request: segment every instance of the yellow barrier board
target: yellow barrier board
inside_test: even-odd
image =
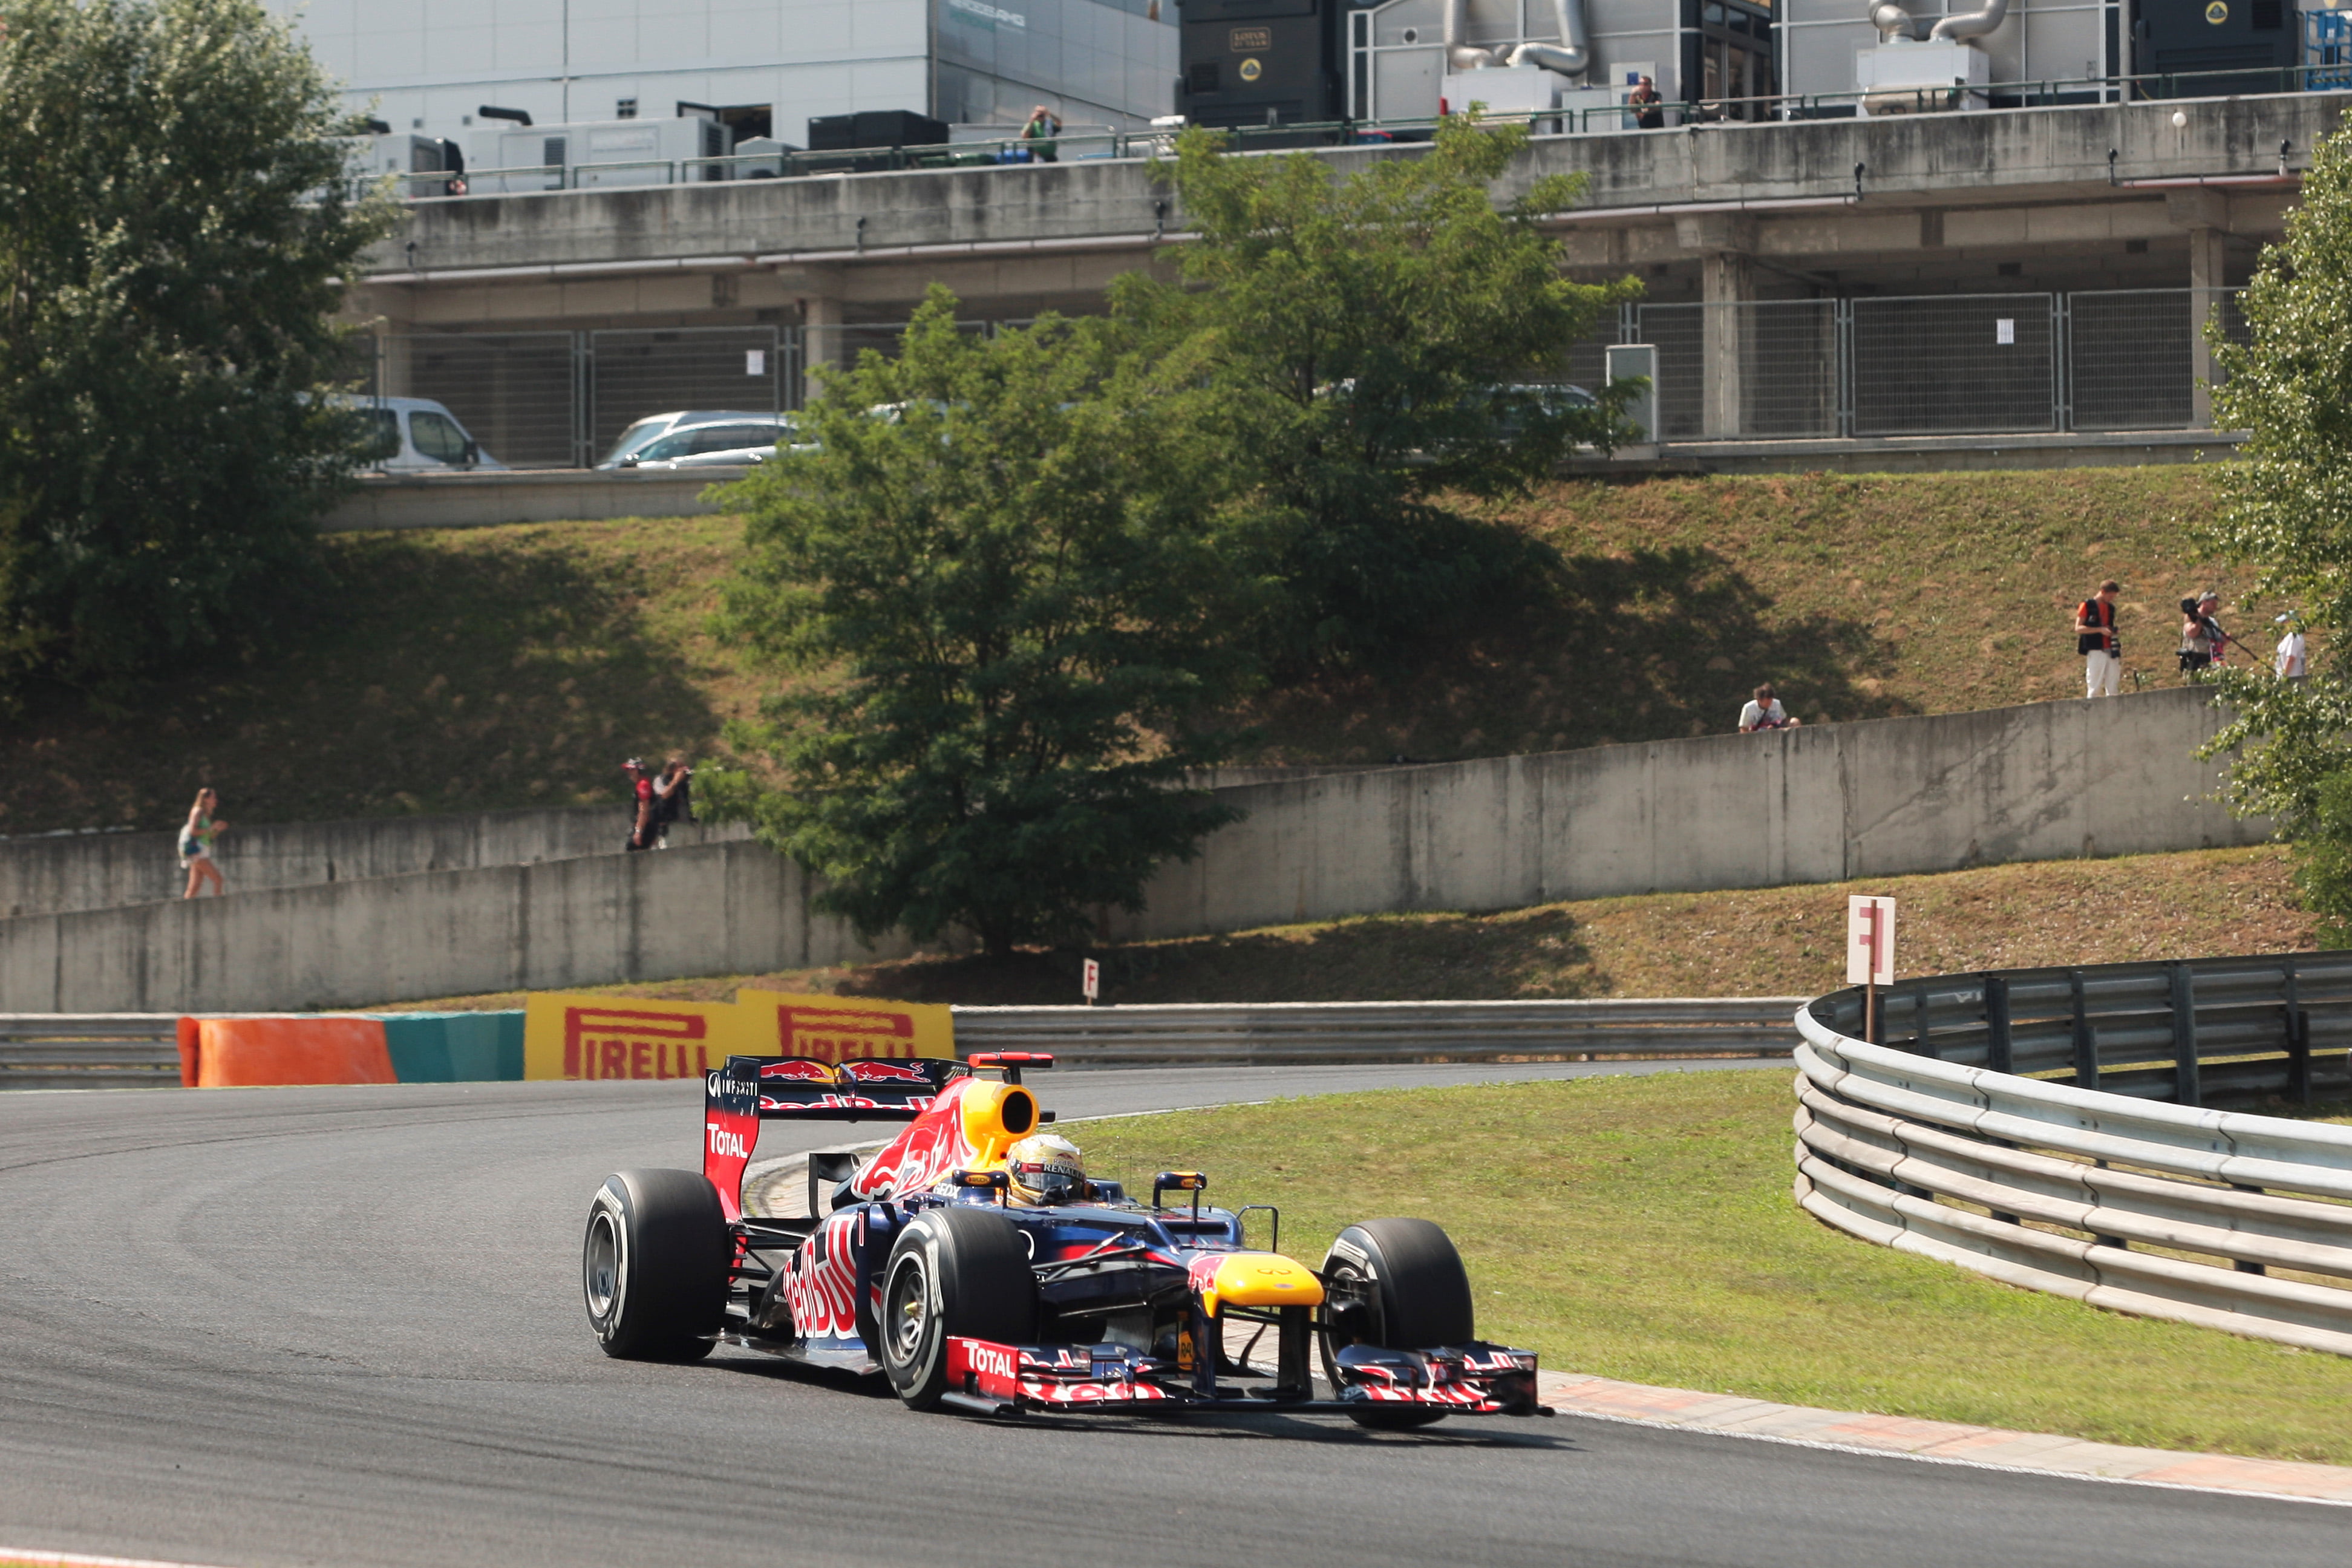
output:
[[[831,1062],[855,1058],[922,1057],[954,1058],[952,1012],[949,1006],[812,994],[797,994],[744,989],[738,992],[737,1003],[759,1037],[758,1054],[799,1057]]]
[[[531,1079],[664,1079],[700,1076],[722,1067],[730,1055],[772,1054],[755,1029],[761,1019],[734,1003],[678,1002],[579,993],[533,993],[525,999],[524,1076]]]
[[[954,1057],[951,1008],[941,1005],[745,990],[731,1003],[677,1002],[581,993],[532,993],[525,999],[524,1077],[532,1079],[664,1079],[700,1076],[722,1067],[730,1055],[800,1057],[831,1062],[864,1058]]]

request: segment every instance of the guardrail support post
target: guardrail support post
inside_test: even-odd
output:
[[[2006,1074],[2013,1071],[2013,1060],[2008,979],[2002,975],[1988,973],[1983,978],[1984,1014],[1987,1030],[1987,1067],[1991,1071]]]
[[[2076,1087],[2095,1091],[2100,1085],[2095,1030],[2087,1018],[2083,976],[2079,969],[2069,970],[2072,1008],[2072,1028]]]
[[[2312,1100],[2312,1065],[2310,1037],[2310,1016],[2308,1011],[2289,1007],[2288,1071],[2288,1095],[2295,1104],[2308,1106]]]
[[[2290,954],[2284,963],[2288,1099],[2299,1105],[2308,1105],[2312,1098],[2309,1014],[2300,1008],[2296,959]]]
[[[2094,1232],[2093,1237],[2094,1245],[2128,1250],[2126,1244],[2123,1237]],[[2106,1159],[2101,1158],[2093,1162],[2095,1168],[2103,1170],[2110,1168]]]
[[[1912,997],[1915,1053],[1933,1058],[1937,1054],[1932,1041],[1928,1015],[1928,989],[1924,981],[1912,987]]]
[[[2171,1000],[2171,1025],[2175,1052],[2176,1101],[2183,1106],[2197,1107],[2201,1104],[2192,975],[2185,963],[2176,962],[2170,965]]]
[[[2233,1271],[2264,1276],[2267,1271],[2264,1264],[2242,1259],[2232,1259]],[[2230,1184],[2232,1191],[2259,1194],[2265,1190],[2260,1187],[2233,1183]]]

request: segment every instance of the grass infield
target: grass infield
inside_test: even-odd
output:
[[[1553,1369],[1804,1405],[2061,1434],[2119,1444],[2352,1464],[2352,1360],[2090,1309],[1843,1237],[1807,1216],[1791,1199],[1790,1077],[1762,1069],[1376,1093],[1071,1125],[1096,1171],[1146,1181],[1153,1169],[1205,1169],[1217,1202],[1279,1204],[1285,1251],[1314,1264],[1344,1223],[1389,1215],[1423,1215],[1445,1226],[1466,1258],[1484,1336],[1535,1349]]]

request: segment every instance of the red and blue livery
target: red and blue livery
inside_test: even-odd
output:
[[[603,1347],[613,1356],[689,1360],[721,1343],[887,1378],[906,1405],[1004,1415],[1076,1409],[1339,1411],[1369,1426],[1418,1426],[1451,1415],[1549,1415],[1538,1404],[1535,1354],[1476,1339],[1471,1290],[1461,1260],[1446,1235],[1423,1219],[1374,1219],[1349,1225],[1317,1268],[1247,1245],[1243,1216],[1263,1210],[1279,1247],[1279,1215],[1261,1205],[1234,1210],[1205,1205],[1201,1173],[1161,1172],[1145,1203],[1112,1181],[1089,1181],[1069,1201],[1027,1207],[1013,1200],[1007,1150],[1049,1122],[1022,1070],[1051,1066],[1052,1058],[1012,1052],[949,1060],[734,1058],[707,1079],[702,1171],[621,1171],[597,1190],[588,1218],[583,1270],[588,1316]],[[882,1121],[907,1124],[880,1150],[809,1157],[809,1215],[775,1218],[744,1213],[743,1181],[764,1121]]]

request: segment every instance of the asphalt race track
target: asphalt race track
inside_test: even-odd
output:
[[[6,1094],[0,1119],[0,1546],[234,1564],[701,1564],[1325,1563],[1943,1565],[2343,1564],[2352,1554],[2352,1510],[2003,1473],[1578,1419],[1457,1421],[1415,1434],[1364,1434],[1339,1418],[1087,1419],[1013,1426],[907,1413],[888,1395],[729,1350],[691,1367],[615,1363],[596,1350],[579,1304],[579,1238],[589,1194],[609,1169],[697,1160],[700,1083]],[[1069,1072],[1039,1083],[1065,1117],[1343,1089],[1616,1069],[1526,1067]],[[842,1131],[768,1126],[762,1156],[834,1141]]]

